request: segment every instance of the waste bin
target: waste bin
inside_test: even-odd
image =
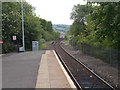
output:
[[[38,51],[38,47],[39,47],[38,41],[32,41],[32,51]]]

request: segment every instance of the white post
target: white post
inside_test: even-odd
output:
[[[22,19],[22,42],[24,50],[25,52],[25,46],[24,33],[24,23],[23,10],[23,0],[21,0],[21,7]]]

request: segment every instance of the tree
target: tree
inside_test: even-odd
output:
[[[95,21],[96,28],[95,26],[96,30],[95,29],[97,36],[97,38],[101,41],[103,41],[107,39],[108,42],[109,40],[109,46],[114,47],[112,48],[120,49],[119,45],[120,47],[120,2],[113,2],[109,3],[111,2],[107,3],[108,2],[104,3],[99,3],[99,5],[96,9],[91,16],[93,18],[91,19]]]
[[[2,7],[3,7],[2,14],[3,15],[2,18],[2,38],[5,43],[3,45],[3,53],[14,51],[15,51],[16,45],[18,44],[22,46],[22,42],[21,44],[22,38],[21,21],[21,3],[15,2],[4,2]],[[41,29],[39,19],[40,18],[36,17],[33,10],[34,10],[34,8],[26,2],[23,3],[24,8],[23,8],[24,13],[24,17],[25,31],[25,39],[26,49],[31,49],[32,40],[39,40],[41,37],[41,32],[40,34]],[[17,41],[15,42],[13,42],[12,37],[13,35],[17,36]]]
[[[52,24],[52,22],[51,21],[47,21],[44,19],[40,19],[40,24],[42,28],[43,29],[41,33],[42,33],[42,38],[43,38],[47,41],[58,39],[60,35],[58,32],[53,31]]]
[[[73,37],[77,42],[78,43],[85,43],[95,45],[100,45],[100,44],[104,46],[105,47],[112,47],[118,49],[120,49],[120,17],[120,2],[107,2],[101,3],[101,2],[96,4],[94,3],[88,3],[85,5],[80,5],[74,6],[71,16],[71,19],[75,20],[71,27],[71,33]]]
[[[3,2],[2,7],[2,38],[5,43],[3,45],[3,52],[7,52],[11,51],[11,49],[15,48],[14,44],[13,43],[12,37],[13,35],[17,36],[17,41],[21,41],[20,40],[19,38],[21,37],[21,32],[20,34],[21,28],[21,23],[20,25],[21,21],[20,18],[21,16],[19,12],[20,12],[20,8],[19,3],[16,2],[14,3]]]
[[[74,21],[72,25],[71,26],[71,30],[70,31],[72,35],[74,40],[76,40],[76,42],[80,41],[77,39],[82,36],[83,37],[85,37],[86,36],[88,32],[86,30],[86,25],[87,25],[86,21],[87,23],[86,19],[86,15],[90,15],[88,14],[92,13],[92,6],[88,4],[87,5],[83,5],[77,4],[79,5],[74,6],[73,10],[71,14],[71,19],[75,20]]]
[[[4,54],[5,53],[16,51],[17,47],[17,45],[18,43],[21,47],[22,45],[22,37],[21,22],[22,24],[21,15],[21,3],[17,2],[3,2],[2,7],[2,38],[5,43],[4,42],[2,50]],[[36,16],[36,14],[34,12],[35,8],[31,6],[31,5],[26,2],[23,2],[23,6],[24,18],[25,36],[25,47],[27,50],[31,50],[32,45],[32,41],[38,41],[42,38],[43,38],[49,41],[52,40],[53,40],[59,37],[58,35],[57,37],[58,33],[54,32],[52,28],[52,22],[48,21],[47,21]],[[15,43],[12,39],[12,36],[16,36],[17,38],[16,42]]]

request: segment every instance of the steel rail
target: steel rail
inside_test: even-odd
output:
[[[80,65],[82,65],[84,68],[86,68],[89,72],[91,72],[94,76],[96,76],[99,80],[101,80],[104,84],[111,88],[112,90],[117,90],[113,86],[106,82],[104,79],[102,79],[99,75],[94,72],[95,72],[88,68],[86,65],[85,65],[77,59],[72,55],[66,51],[61,45],[58,46],[66,53],[67,53],[69,56],[72,57],[74,60],[77,61]],[[65,68],[69,74],[70,76],[73,80],[78,89],[79,88],[80,90],[83,90],[79,83],[79,84],[65,63],[64,60],[62,59],[62,56],[59,55],[59,52],[55,49],[56,54],[57,53],[58,56],[60,59],[64,67],[65,67]],[[57,42],[54,45],[56,44]],[[59,44],[60,44],[60,43]]]
[[[116,90],[114,87],[107,82],[97,74],[92,70],[90,69],[85,65],[77,59],[72,55],[69,53],[60,45],[61,48],[70,56],[79,63],[89,71],[96,76],[96,77],[102,81],[111,88],[111,89]]]
[[[59,54],[57,50],[55,48],[55,51],[57,55],[64,67],[67,72],[70,76],[78,90],[84,90],[82,88],[77,81],[67,66],[62,58]]]

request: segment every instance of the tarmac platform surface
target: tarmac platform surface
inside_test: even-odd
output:
[[[3,55],[2,60],[2,87],[5,88],[35,88],[36,84],[37,77],[38,73],[39,63],[41,59],[42,54],[46,53],[44,52],[46,51],[34,51],[36,52],[32,52],[16,53]]]
[[[2,88],[30,88],[28,89],[33,88],[70,88],[75,90],[76,87],[75,86],[73,82],[69,76],[58,58],[54,50],[43,50],[41,51],[29,52],[19,53],[7,54],[2,56]]]

